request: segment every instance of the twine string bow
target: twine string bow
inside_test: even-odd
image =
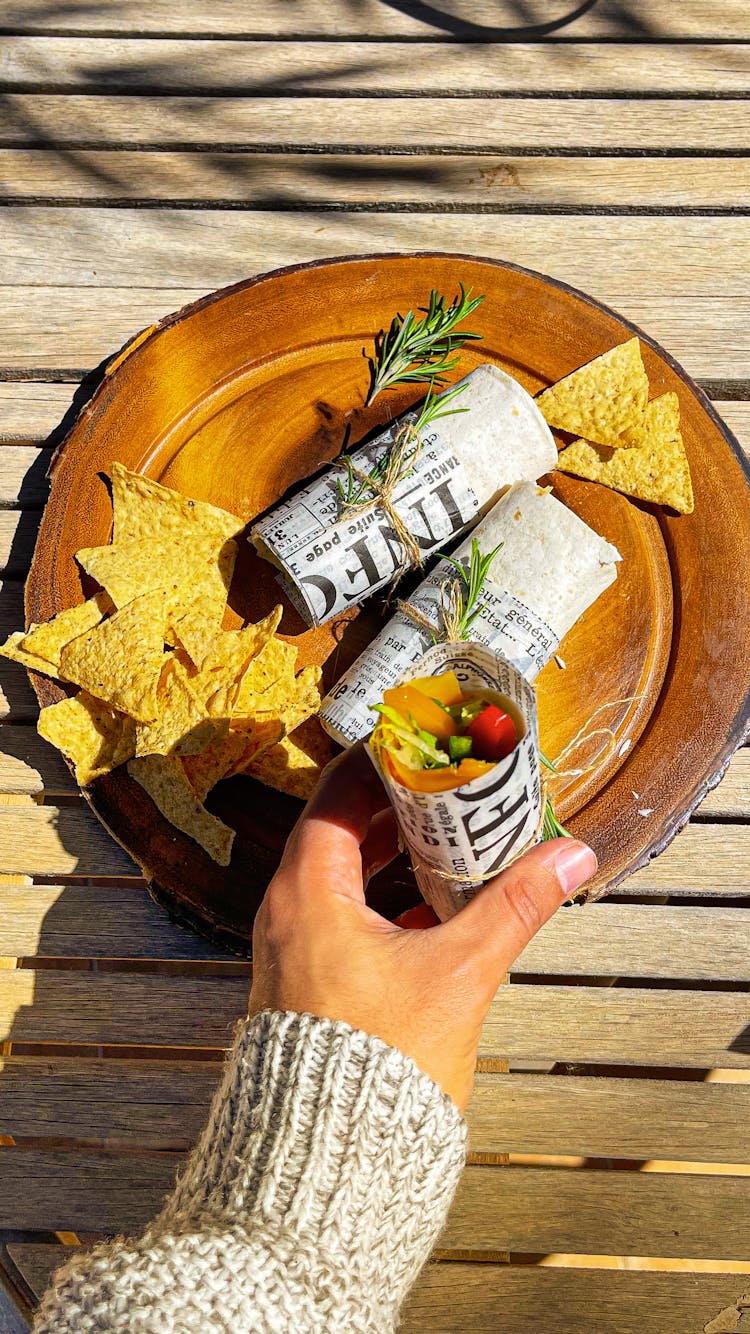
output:
[[[356,495],[342,498],[341,517],[346,518],[353,514],[361,515],[376,507],[384,512],[404,553],[404,568],[411,566],[422,568],[423,560],[418,543],[394,503],[394,494],[401,481],[413,471],[423,446],[422,438],[412,422],[399,427],[391,447],[370,474],[354,465],[350,457],[338,465],[346,468],[349,481],[355,480],[361,484]],[[368,489],[370,493],[369,498],[363,495]]]
[[[461,624],[465,611],[461,581],[457,578],[444,580],[440,586],[439,625],[435,624],[431,619],[412,603],[405,599],[398,599],[397,610],[406,616],[421,630],[431,637],[433,642],[457,642],[468,638],[468,632],[463,631]]]

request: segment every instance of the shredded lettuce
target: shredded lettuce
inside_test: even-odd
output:
[[[379,748],[391,753],[403,764],[412,770],[449,767],[450,762],[448,754],[438,747],[436,737],[424,730],[417,727],[411,718],[407,719],[391,707],[382,704],[373,707],[379,713],[382,721],[375,734],[374,739]]]

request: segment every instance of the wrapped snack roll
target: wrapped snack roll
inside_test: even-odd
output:
[[[556,466],[557,450],[549,429],[534,401],[517,381],[492,364],[483,364],[465,378],[456,411],[442,417],[421,434],[422,446],[413,467],[396,483],[390,502],[422,559],[446,544],[475,522],[506,486],[522,477],[535,480]],[[339,485],[345,476],[340,465],[333,465],[254,525],[250,537],[260,554],[280,569],[280,581],[304,619],[312,626],[320,625],[354,606],[388,583],[411,562],[385,508],[379,501],[353,508],[344,505]],[[360,477],[370,474],[392,449],[399,428],[417,416],[414,410],[370,442],[354,450],[349,458]]]
[[[474,642],[436,644],[384,696],[368,749],[386,787],[422,894],[443,921],[458,912],[482,886],[540,836],[542,803],[535,694],[522,675],[494,651]]]
[[[554,653],[565,634],[616,577],[619,552],[551,494],[524,480],[512,485],[456,553],[456,559],[467,569],[473,537],[486,554],[502,543],[476,602],[480,612],[471,627],[471,640],[487,644],[506,658],[530,682]],[[384,693],[424,653],[440,630],[443,586],[455,577],[455,569],[442,559],[408,601],[426,620],[421,626],[404,611],[399,610],[322,701],[320,718],[328,733],[341,744],[347,746],[368,735],[378,718],[372,711]]]

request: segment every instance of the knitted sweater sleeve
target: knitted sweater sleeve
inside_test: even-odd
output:
[[[463,1167],[466,1127],[455,1104],[402,1053],[347,1025],[302,1014],[266,1011],[241,1024],[204,1132],[158,1217],[137,1240],[119,1238],[73,1258],[56,1274],[36,1316],[34,1334],[241,1334],[323,1334],[386,1334],[394,1329],[401,1303],[427,1257],[444,1222]]]

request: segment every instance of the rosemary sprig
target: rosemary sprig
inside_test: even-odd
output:
[[[473,537],[468,571],[461,562],[450,556],[442,557],[455,568],[466,587],[466,592],[462,594],[462,603],[460,613],[456,622],[457,640],[469,640],[471,627],[481,612],[481,608],[478,604],[478,598],[487,579],[492,563],[504,544],[502,543],[486,555],[482,553],[477,539]]]
[[[407,423],[401,427],[390,449],[383,454],[364,479],[357,476],[350,455],[343,455],[337,463],[347,472],[344,480],[337,478],[336,483],[343,506],[347,510],[371,503],[378,494],[386,475],[392,451],[403,446],[397,469],[399,482],[411,474],[422,444],[420,436],[430,426],[443,417],[468,410],[463,408],[447,406],[466,388],[465,384],[461,383],[437,396],[431,386],[425,398],[418,416],[413,423]]]
[[[460,282],[460,293],[448,305],[445,297],[433,289],[430,294],[429,304],[421,319],[416,318],[413,311],[408,311],[405,316],[395,315],[388,330],[380,333],[376,340],[374,357],[370,359],[371,383],[366,405],[371,404],[380,392],[397,384],[427,383],[432,387],[445,383],[445,377],[458,364],[458,357],[450,355],[469,341],[480,339],[482,335],[464,330],[456,333],[456,327],[480,305],[484,297],[471,298],[472,288],[466,290]]]
[[[552,800],[548,798],[545,806],[542,836],[542,842],[559,837],[572,837],[569,832],[556,817]],[[556,766],[540,751],[539,756],[541,763],[554,774],[558,772]]]

